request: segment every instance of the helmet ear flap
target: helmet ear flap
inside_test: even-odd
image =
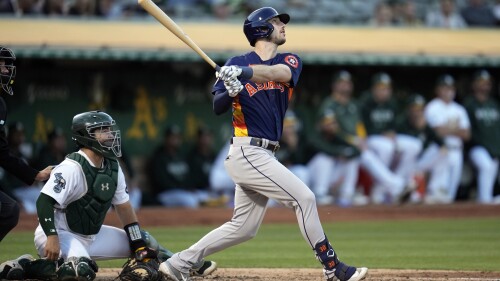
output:
[[[250,42],[251,46],[253,46],[254,47],[257,40],[257,39],[262,38],[267,38],[271,35],[274,30],[274,26],[271,23],[267,22],[258,22],[256,23],[252,23],[252,30],[253,38]]]

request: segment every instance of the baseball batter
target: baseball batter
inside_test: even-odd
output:
[[[189,270],[204,257],[253,238],[256,234],[263,219],[269,197],[294,210],[303,237],[323,265],[326,280],[348,280],[352,281],[364,279],[367,273],[368,268],[357,268],[340,262],[324,232],[318,216],[315,197],[310,189],[274,157],[274,153],[279,147],[285,113],[302,69],[302,62],[297,55],[290,53],[278,53],[277,48],[286,42],[285,26],[290,20],[289,14],[280,14],[272,7],[264,7],[252,12],[245,21],[243,28],[250,45],[254,47],[254,51],[229,59],[217,75],[219,79],[214,86],[214,110],[218,115],[232,108],[233,137],[231,146],[225,161],[225,167],[235,183],[235,206],[232,220],[209,233],[189,248],[176,254],[170,259],[160,265],[160,271],[173,280],[189,280]]]
[[[160,250],[162,261],[170,257],[172,253],[160,246],[152,236],[140,229],[136,215],[130,203],[124,175],[116,158],[121,156],[121,143],[120,132],[111,116],[98,110],[75,115],[72,122],[72,138],[80,149],[76,152],[69,154],[64,161],[54,168],[37,201],[37,209],[39,224],[35,232],[35,243],[39,256],[43,258],[22,265],[29,279],[45,279],[49,276],[57,276],[57,280],[92,280],[96,277],[97,266],[94,260],[104,259],[127,258],[134,255],[137,260],[156,258]],[[103,225],[107,212],[113,204],[124,229]],[[204,266],[204,276],[215,269],[215,263],[207,262],[212,266]],[[54,262],[61,258],[63,262],[56,268]],[[196,268],[200,268],[203,261]]]

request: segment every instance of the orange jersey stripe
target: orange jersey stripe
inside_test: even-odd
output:
[[[233,121],[234,135],[237,137],[241,137],[248,136],[248,132],[243,113],[241,108],[241,104],[239,102],[239,97],[236,97],[233,102]]]

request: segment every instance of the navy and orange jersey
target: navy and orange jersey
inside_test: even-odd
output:
[[[277,54],[274,58],[264,61],[254,52],[250,52],[241,56],[237,56],[228,60],[225,65],[236,65],[240,66],[261,65],[271,65],[282,64],[286,65],[290,68],[292,76],[291,80],[287,83],[277,82],[271,81],[263,83],[255,83],[249,80],[243,79],[240,80],[244,88],[233,100],[232,105],[232,114],[233,136],[238,137],[248,136],[268,139],[272,141],[278,141],[281,137],[283,125],[283,120],[295,87],[298,81],[302,68],[302,63],[300,59],[297,55],[290,53]],[[213,88],[213,94],[219,91],[226,91],[222,80],[218,80]]]

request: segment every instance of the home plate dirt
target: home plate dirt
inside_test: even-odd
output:
[[[322,274],[321,269],[297,269],[293,268],[289,269],[249,268],[245,269],[227,268],[219,268],[211,276],[204,278],[192,278],[196,281],[208,280],[225,281],[246,281],[250,280],[265,281],[324,281]],[[461,281],[463,280],[500,281],[500,272],[459,271],[420,270],[399,270],[377,269],[370,269],[368,276],[365,280],[370,281],[418,281],[424,280],[437,281]],[[116,278],[120,269],[106,269],[101,269],[96,280],[112,280]]]
[[[356,221],[370,221],[455,218],[493,217],[497,219],[500,215],[500,205],[480,205],[472,203],[458,203],[447,205],[415,205],[393,206],[367,206],[351,208],[340,208],[332,206],[318,208],[318,212],[323,222]],[[206,208],[194,210],[190,209],[172,209],[155,207],[138,209],[138,216],[142,227],[170,227],[194,225],[212,225],[216,227],[222,224],[232,217],[232,208]],[[264,269],[248,268],[242,269],[220,268],[212,276],[205,278],[192,278],[197,281],[205,280],[226,281],[324,281],[320,267],[313,269]],[[397,280],[408,281],[416,281],[427,280],[431,281],[486,280],[493,280],[500,281],[500,266],[497,272],[463,271],[405,270],[370,269],[366,280],[393,281]],[[282,208],[270,208],[267,212],[263,223],[296,223],[296,218],[293,211],[286,211]],[[22,214],[18,225],[14,230],[34,230],[38,223],[36,215]],[[97,280],[109,281],[115,279],[121,269],[112,269],[100,268]],[[106,217],[105,224],[121,227],[116,213],[112,212]]]

